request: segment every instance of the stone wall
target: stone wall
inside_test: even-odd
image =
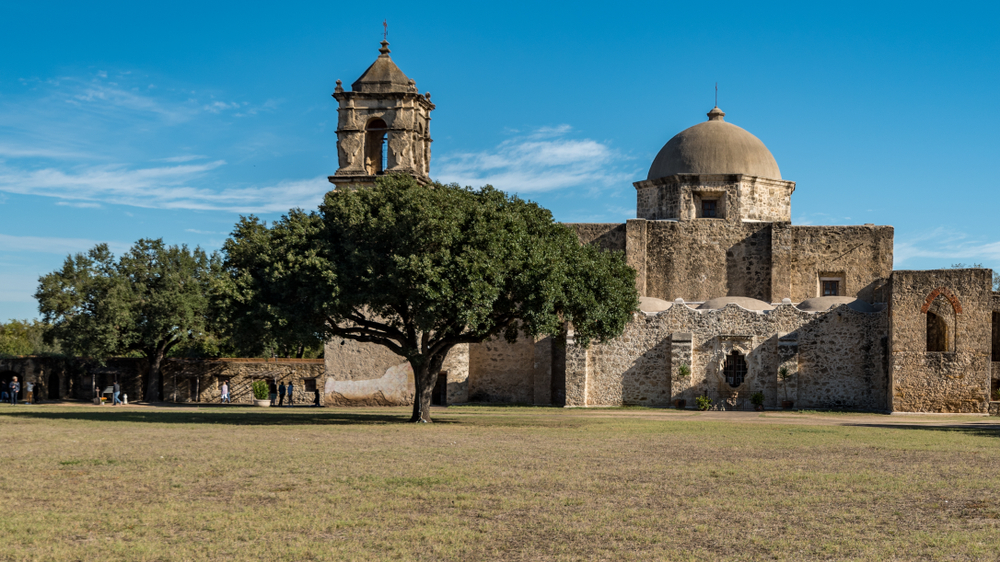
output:
[[[777,221],[790,221],[790,197],[795,188],[795,182],[735,174],[706,175],[690,174],[680,174],[652,180],[646,180],[634,183],[637,193],[637,217],[649,220],[678,220],[685,221],[701,218],[701,200],[706,199],[716,200],[719,219],[731,222],[754,221],[772,222]]]
[[[987,269],[951,269],[923,271],[893,271],[890,282],[891,298],[889,310],[891,315],[889,338],[892,410],[897,411],[940,412],[971,412],[984,413],[988,411],[991,371],[992,287],[992,272]],[[945,297],[951,305],[952,323],[954,327],[954,352],[927,352],[927,311],[938,297]]]
[[[745,296],[771,302],[771,229],[769,223],[732,223],[707,219],[700,221],[645,221],[645,253],[643,266],[645,291],[642,295],[671,301],[677,298],[698,302],[721,296]],[[641,221],[629,221],[630,226]]]
[[[625,223],[569,223],[565,225],[571,229],[576,233],[581,245],[592,244],[606,250],[614,250],[625,251],[626,247],[625,239],[626,233],[626,227]]]
[[[469,400],[479,402],[503,402],[529,404],[535,403],[535,363],[536,347],[544,348],[547,344],[551,349],[551,340],[542,340],[536,346],[536,342],[522,337],[512,344],[499,337],[470,347],[469,358]]]
[[[775,223],[771,238],[772,281],[771,298],[776,301],[788,297],[794,302],[821,295],[819,277],[841,277],[840,291],[842,296],[855,296],[868,302],[885,302],[886,296],[882,289],[892,271],[894,229],[890,226],[792,226],[786,223]]]
[[[251,404],[253,399],[251,385],[256,379],[287,385],[291,383],[294,387],[293,400],[296,405],[313,404],[315,397],[314,392],[306,390],[308,381],[310,388],[323,390],[326,378],[324,361],[320,359],[225,359],[211,360],[167,359],[162,368],[163,386],[163,396],[166,401],[182,403],[217,403],[221,401],[221,380],[228,380],[231,399],[233,403]]]
[[[571,344],[567,350],[566,369],[567,405],[584,406],[644,405],[661,407],[681,398],[693,406],[695,397],[705,395],[720,400],[747,398],[756,391],[764,392],[766,407],[777,407],[786,389],[777,381],[777,369],[783,362],[794,366],[795,377],[788,385],[789,398],[802,408],[848,408],[884,411],[887,407],[887,378],[885,368],[885,349],[878,343],[887,329],[887,312],[859,313],[844,305],[822,313],[803,312],[790,305],[781,305],[771,312],[753,312],[731,304],[720,310],[697,311],[685,305],[675,305],[657,314],[636,314],[622,336],[585,350]],[[745,357],[748,369],[743,383],[734,389],[724,378],[725,357],[736,351]],[[681,363],[689,365],[691,373],[687,378],[675,376]],[[870,340],[874,345],[858,344]]]

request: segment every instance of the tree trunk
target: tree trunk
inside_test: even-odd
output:
[[[414,372],[415,390],[413,414],[409,422],[414,423],[431,423],[430,413],[433,391],[444,360],[444,354],[429,360],[422,357],[409,360]]]
[[[160,384],[161,366],[165,351],[162,345],[158,347],[149,359],[150,363],[149,372],[146,389],[146,402],[156,402],[161,401],[160,390],[161,386]]]

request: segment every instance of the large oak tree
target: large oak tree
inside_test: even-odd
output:
[[[405,175],[381,177],[373,188],[329,192],[318,212],[293,211],[269,227],[255,217],[243,218],[224,247],[229,303],[233,317],[249,323],[382,345],[411,362],[417,387],[411,422],[430,422],[431,393],[445,357],[456,344],[481,342],[498,334],[513,342],[520,333],[527,337],[558,334],[571,322],[578,345],[619,335],[638,306],[634,271],[626,265],[623,254],[580,245],[571,229],[553,221],[550,211],[488,186],[478,190],[438,184],[421,185]]]
[[[219,275],[219,262],[198,248],[191,251],[185,246],[166,246],[161,239],[141,239],[117,261],[104,243],[86,252],[67,257],[61,269],[41,277],[36,295],[44,320],[52,325],[50,336],[59,339],[65,351],[102,359],[115,355],[139,353],[148,360],[149,367],[146,378],[144,400],[160,401],[160,369],[164,358],[177,344],[204,336],[207,328],[209,305],[209,292],[213,276]]]

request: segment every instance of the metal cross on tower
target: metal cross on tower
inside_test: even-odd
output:
[[[384,31],[383,34],[383,39],[386,40],[387,40],[387,21],[388,20],[384,19],[383,24]]]

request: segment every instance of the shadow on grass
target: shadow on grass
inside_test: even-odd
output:
[[[865,423],[853,423],[849,424],[843,424],[843,427],[855,427],[912,430],[948,432],[983,437],[1000,438],[1000,423],[966,424],[936,425],[908,424],[887,424]]]
[[[51,411],[41,410],[19,411],[0,411],[1,417],[59,420],[72,420],[108,422],[183,424],[259,425],[264,426],[287,425],[379,425],[408,423],[409,414],[348,413],[323,411],[323,409],[293,412],[266,412],[249,409],[236,411],[205,411],[155,410],[145,409],[128,411],[114,410]],[[438,424],[448,424],[457,422],[450,420],[434,420]]]

